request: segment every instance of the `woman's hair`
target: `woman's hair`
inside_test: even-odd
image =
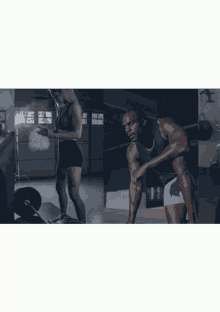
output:
[[[73,89],[62,89],[62,93],[65,100],[69,103],[75,103],[73,102],[77,101],[77,99],[75,93]]]
[[[56,101],[60,98],[62,90],[60,89],[48,89],[48,90],[50,93],[53,99]]]
[[[48,89],[52,96],[59,94],[63,93],[62,92],[62,89]]]
[[[52,97],[56,100],[61,96],[62,93],[64,100],[65,101],[69,103],[74,103],[75,100],[76,102],[76,97],[73,89],[48,89]]]

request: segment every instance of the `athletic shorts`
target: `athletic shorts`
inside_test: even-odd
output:
[[[175,177],[175,178],[166,184],[164,190],[164,206],[173,205],[183,203],[185,203],[182,192],[180,191],[178,185],[176,187],[177,187],[176,192],[180,195],[174,194],[176,195],[172,195],[170,194],[171,186],[177,181],[177,177]],[[174,189],[175,192],[175,187]]]
[[[70,167],[82,167],[83,159],[82,153],[81,152],[77,144],[74,140],[65,140],[67,141],[60,142],[59,145],[59,158],[58,167],[65,169],[69,168]]]

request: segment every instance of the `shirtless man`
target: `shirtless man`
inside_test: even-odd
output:
[[[123,125],[127,134],[131,140],[127,150],[127,157],[129,165],[130,176],[129,203],[129,213],[128,224],[135,223],[135,219],[141,200],[143,188],[142,183],[142,178],[148,168],[152,168],[159,176],[161,181],[165,187],[164,192],[164,203],[166,215],[168,223],[185,223],[186,214],[188,211],[189,219],[189,223],[198,223],[196,208],[195,189],[193,178],[188,169],[186,163],[186,158],[189,157],[189,149],[186,135],[183,129],[174,123],[171,118],[159,119],[153,121],[146,117],[144,112],[140,110],[131,110],[123,115]]]

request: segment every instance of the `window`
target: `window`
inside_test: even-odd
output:
[[[87,113],[83,113],[82,119],[82,123],[83,125],[87,125]]]
[[[15,125],[22,124],[33,124],[35,123],[34,118],[34,112],[32,111],[17,111],[15,115]]]
[[[48,111],[38,111],[38,124],[52,124],[52,112]]]
[[[92,125],[103,125],[104,123],[104,114],[102,113],[92,113]]]

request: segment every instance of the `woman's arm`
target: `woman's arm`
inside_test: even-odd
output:
[[[72,122],[75,126],[75,131],[69,132],[54,133],[49,135],[49,137],[52,137],[60,139],[79,139],[81,138],[82,130],[82,108],[80,104],[73,104],[70,109],[70,113],[72,117]]]
[[[69,140],[70,139],[79,139],[81,138],[82,130],[82,109],[80,104],[73,104],[70,109],[70,113],[72,117],[72,122],[75,126],[75,131],[68,131],[64,130],[63,132],[59,133],[52,131],[51,130],[44,127],[38,126],[41,130],[37,132],[41,135],[46,136],[50,138],[65,139]]]

